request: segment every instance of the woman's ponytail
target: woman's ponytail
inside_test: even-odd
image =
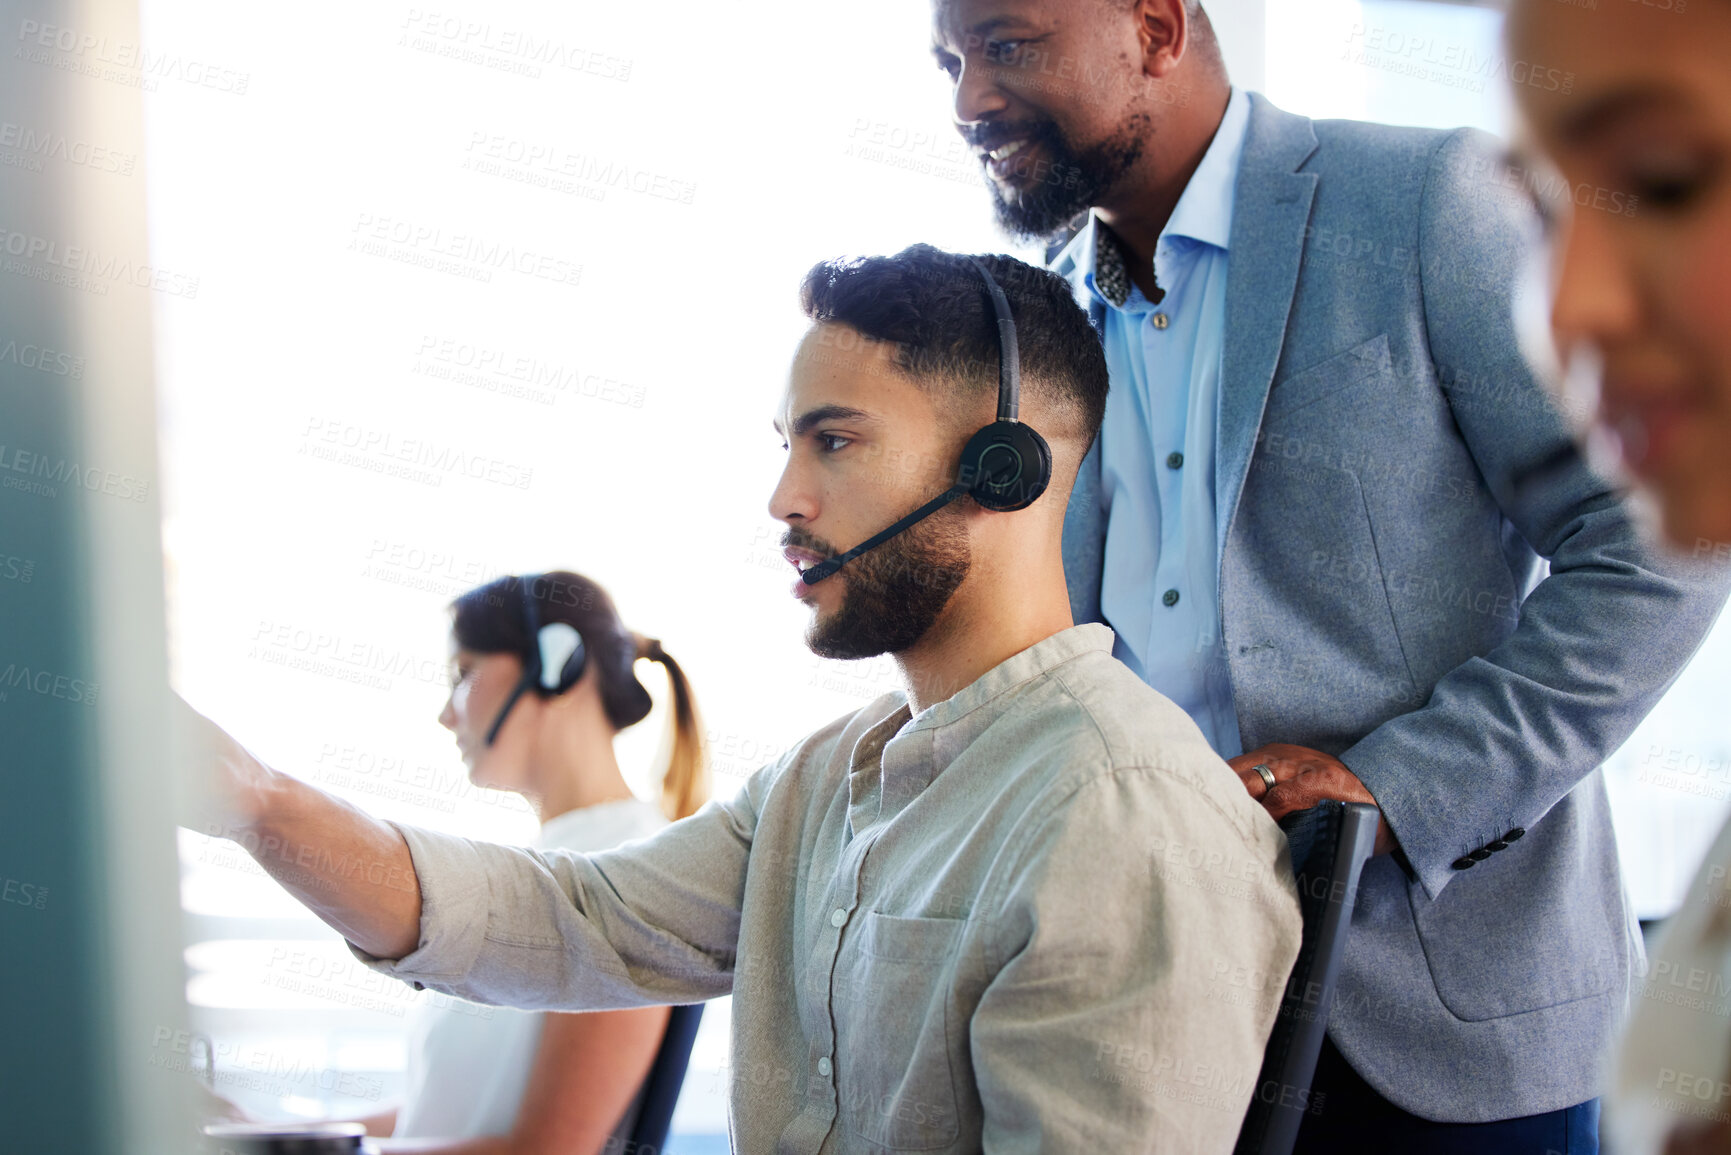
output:
[[[708,798],[709,788],[702,725],[690,685],[680,665],[663,650],[659,639],[645,639],[640,651],[640,656],[663,665],[667,673],[672,692],[673,706],[668,722],[668,758],[662,781],[662,810],[672,822],[696,812]]]

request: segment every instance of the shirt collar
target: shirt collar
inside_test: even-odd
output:
[[[1248,125],[1249,104],[1244,89],[1233,88],[1224,114],[1207,151],[1186,186],[1160,237],[1162,247],[1170,237],[1182,237],[1226,250],[1229,244],[1237,173]],[[1065,251],[1076,274],[1102,301],[1121,308],[1129,297],[1131,286],[1127,272],[1125,250],[1111,229],[1090,212],[1087,223]]]
[[[886,714],[872,707],[878,718],[855,739],[848,761],[848,837],[885,818],[898,815],[1015,702],[1013,692],[1079,655],[1099,651],[1110,654],[1113,634],[1107,624],[1090,621],[1053,634],[999,663],[952,695],[911,716],[905,695],[899,692],[885,695]]]
[[[1102,623],[1087,623],[1062,630],[999,663],[962,690],[912,716],[903,694],[898,692],[885,699],[890,710],[860,734],[850,753],[849,791],[849,827],[851,834],[885,816],[893,816],[910,803],[951,763],[1014,703],[1014,691],[1079,655],[1097,651],[1111,654],[1114,632]]]
[[[1064,629],[1021,651],[995,666],[958,692],[925,708],[911,718],[901,731],[902,735],[928,729],[939,729],[951,725],[974,712],[990,706],[1007,692],[1035,679],[1072,658],[1096,650],[1110,652],[1114,641],[1113,631],[1102,623],[1085,623]],[[1006,702],[998,704],[994,714],[1009,706]]]

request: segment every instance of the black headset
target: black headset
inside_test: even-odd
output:
[[[1048,487],[1053,469],[1050,448],[1044,438],[1034,429],[1018,419],[1020,378],[1017,336],[1007,297],[982,261],[968,257],[984,281],[992,302],[999,335],[999,390],[997,420],[973,433],[962,449],[955,486],[877,534],[844,553],[815,564],[803,572],[802,579],[808,586],[833,575],[846,563],[896,535],[965,494],[983,508],[1000,512],[1018,511],[1032,504]]]
[[[522,694],[532,686],[542,698],[554,696],[572,688],[581,677],[586,665],[586,648],[578,631],[568,623],[556,622],[541,625],[538,607],[533,594],[534,583],[543,579],[544,575],[530,574],[519,578],[526,642],[520,654],[523,661],[523,675],[504,703],[485,737],[484,745],[491,746],[510,711]]]

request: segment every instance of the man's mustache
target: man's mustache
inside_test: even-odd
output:
[[[1049,138],[1055,127],[1049,119],[1037,118],[1012,122],[1004,121],[991,121],[971,126],[962,126],[958,130],[967,144],[976,151],[990,151],[1014,139],[1026,138],[1032,141],[1042,141]]]
[[[804,531],[790,528],[781,537],[780,544],[784,550],[793,548],[809,550],[825,557],[833,557],[839,552],[827,540]]]

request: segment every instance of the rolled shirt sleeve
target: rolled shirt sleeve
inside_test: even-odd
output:
[[[398,960],[380,959],[348,943],[356,958],[374,969],[416,985],[471,1000],[528,1009],[575,1011],[699,1001],[729,993],[757,804],[772,768],[758,773],[731,801],[717,801],[647,838],[596,854],[510,847],[393,823],[408,845],[423,899],[417,949]]]

